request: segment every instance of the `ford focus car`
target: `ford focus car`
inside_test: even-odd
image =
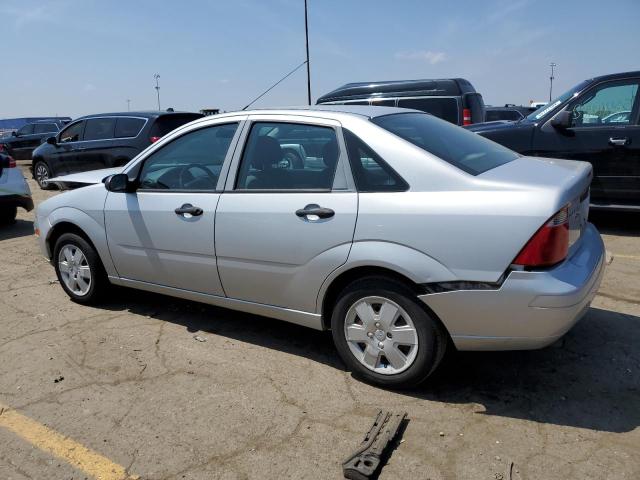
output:
[[[79,303],[95,303],[111,284],[156,292],[271,317],[322,330],[331,330],[337,350],[349,369],[367,381],[387,387],[407,387],[421,382],[436,368],[449,344],[461,350],[535,349],[550,344],[567,332],[585,313],[598,288],[604,269],[604,247],[598,231],[587,221],[592,167],[584,162],[524,157],[491,141],[422,112],[387,107],[319,106],[310,108],[229,113],[201,119],[182,126],[145,150],[121,169],[88,172],[51,179],[61,187],[68,183],[87,185],[49,199],[38,207],[35,227],[43,254],[52,261],[64,292]]]

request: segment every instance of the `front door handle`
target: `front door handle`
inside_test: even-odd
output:
[[[186,203],[180,207],[175,209],[175,213],[181,215],[185,214],[189,214],[193,216],[198,216],[203,214],[203,210],[199,207],[193,206],[192,204]]]
[[[609,144],[615,146],[625,146],[629,144],[630,142],[628,137],[622,137],[616,138],[613,137],[609,138]]]
[[[305,217],[309,220],[314,220],[322,218],[329,218],[335,215],[334,210],[327,208],[323,208],[316,204],[308,204],[302,209],[300,209],[295,212],[297,216],[301,217]]]

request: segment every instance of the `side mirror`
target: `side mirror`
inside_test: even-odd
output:
[[[46,139],[46,143],[51,145],[55,145],[57,144],[57,140],[55,136],[51,136]]]
[[[559,130],[564,130],[570,128],[572,125],[572,112],[569,110],[562,110],[552,118],[551,122],[550,122],[553,127]]]
[[[111,192],[129,192],[133,191],[133,183],[129,181],[128,175],[123,173],[117,173],[119,174],[114,174],[104,179],[105,188]]]
[[[12,137],[17,137],[18,135],[17,131],[12,131],[11,134]]]

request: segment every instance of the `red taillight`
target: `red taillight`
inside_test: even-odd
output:
[[[151,144],[152,143],[154,143],[161,139],[161,137],[159,136],[154,136],[150,137]]]
[[[472,123],[471,109],[466,108],[464,109],[463,110],[463,125],[471,125]]]
[[[539,267],[550,266],[560,262],[566,258],[568,252],[569,242],[568,205],[564,207],[540,228],[521,251],[513,262],[513,264],[527,267]]]

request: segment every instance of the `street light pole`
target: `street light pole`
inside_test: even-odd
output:
[[[159,81],[160,75],[156,73],[155,75],[154,73],[154,78],[156,82],[156,86],[154,88],[156,89],[157,93],[157,98],[158,108],[159,112],[161,110],[160,97],[160,93]]]
[[[554,69],[557,65],[556,63],[552,62],[550,64],[551,69],[550,82],[549,102],[551,102],[552,98],[553,81],[555,77],[554,76]]]
[[[309,50],[308,20],[307,7],[307,0],[304,0],[305,25],[306,52],[307,81],[307,89],[308,105],[311,105],[311,94],[310,73]]]
[[[126,100],[127,104],[127,111],[130,111],[130,106],[131,100],[129,99]]]

